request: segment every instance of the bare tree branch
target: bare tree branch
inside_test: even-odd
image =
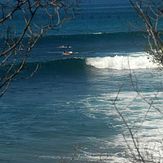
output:
[[[66,21],[70,15],[66,15],[66,14],[76,2],[76,0],[19,0],[14,1],[4,1],[0,3],[0,28],[1,34],[0,38],[2,43],[0,46],[0,93],[2,96],[7,89],[13,79],[23,70],[25,66],[24,66],[30,54],[30,52],[41,38],[50,30],[53,30],[58,27]],[[41,13],[47,19],[41,22],[37,21]],[[23,26],[18,27],[17,22],[15,21],[19,21]],[[37,65],[36,68],[32,74],[34,74],[35,70],[39,70]]]

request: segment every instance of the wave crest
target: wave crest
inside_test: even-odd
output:
[[[129,56],[123,56],[105,57],[101,57],[87,58],[86,60],[86,64],[94,67],[100,69],[107,69],[105,68],[112,69],[122,70],[125,69],[150,69],[157,68],[160,66],[157,64],[152,62],[148,55],[133,55]]]

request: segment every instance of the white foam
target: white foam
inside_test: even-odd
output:
[[[119,110],[122,114],[125,119],[132,130],[136,139],[136,143],[144,159],[150,161],[163,163],[163,145],[162,141],[163,129],[163,119],[161,114],[154,108],[157,108],[161,110],[163,101],[163,92],[155,93],[157,92],[144,92],[140,94],[143,96],[137,96],[137,92],[125,91],[119,93],[118,98],[116,105]],[[113,119],[122,123],[116,124],[113,123],[113,127],[118,130],[121,128],[123,132],[123,136],[120,134],[118,134],[111,140],[94,138],[95,140],[91,138],[89,142],[96,144],[100,147],[118,149],[123,149],[118,153],[113,154],[115,160],[111,160],[113,156],[109,155],[108,157],[102,157],[100,158],[106,162],[125,162],[125,157],[126,159],[126,163],[133,162],[129,161],[133,156],[129,157],[130,153],[128,147],[133,150],[133,154],[137,155],[137,151],[135,149],[132,138],[126,126],[121,119],[114,107],[113,102],[117,96],[117,92],[112,92],[102,94],[95,99],[94,97],[89,97],[82,102],[85,106],[85,115],[88,115],[89,118],[91,115],[98,119],[99,117],[95,115],[103,114],[103,118],[104,122],[110,121],[108,118],[118,115]],[[148,101],[153,101],[153,105],[149,109],[149,103],[144,102],[143,97]],[[98,159],[97,155],[92,154],[87,156],[92,159]],[[128,158],[123,155],[124,150],[126,153],[129,158]],[[112,124],[108,122],[108,126],[112,126]],[[101,104],[100,102],[103,98],[103,102]],[[125,141],[123,137],[125,135]]]
[[[150,69],[157,68],[160,66],[157,64],[152,62],[152,60],[147,53],[143,52],[145,53],[141,52],[143,53],[132,53],[128,56],[119,56],[117,55],[113,57],[108,56],[106,57],[101,57],[87,58],[86,60],[86,64],[94,67],[100,69],[115,69],[119,70],[128,69]]]

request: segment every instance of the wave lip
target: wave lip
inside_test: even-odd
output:
[[[152,69],[157,68],[160,66],[157,64],[152,62],[148,55],[140,55],[122,56],[117,56],[117,55],[113,57],[107,56],[108,57],[103,57],[87,58],[86,60],[86,64],[90,66],[92,66],[99,69],[114,69],[118,70],[129,69]]]

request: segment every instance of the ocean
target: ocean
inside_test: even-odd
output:
[[[163,73],[157,64],[152,62],[152,58],[145,52],[148,46],[145,33],[142,32],[143,24],[126,0],[119,0],[115,1],[109,0],[90,0],[86,1],[81,1],[79,7],[74,12],[74,18],[64,24],[59,28],[48,33],[38,44],[32,51],[28,61],[26,70],[18,77],[14,80],[4,96],[0,100],[0,163],[58,163],[62,162],[69,163],[108,163],[129,162],[130,154],[129,145],[134,152],[134,146],[128,129],[117,111],[117,108],[125,119],[132,131],[143,156],[149,159],[153,157],[160,158],[162,153],[162,147],[163,121],[162,117],[163,87]],[[31,78],[27,79],[32,71],[39,64],[39,69]],[[63,55],[63,52],[67,49],[75,53],[69,56]]]

